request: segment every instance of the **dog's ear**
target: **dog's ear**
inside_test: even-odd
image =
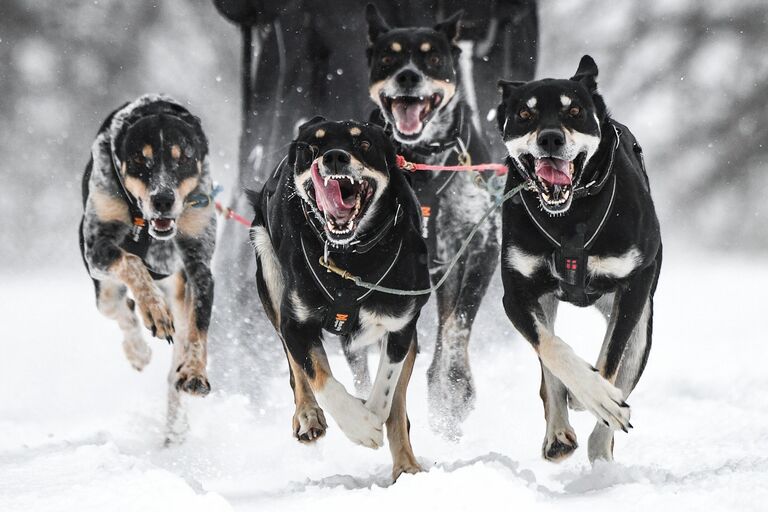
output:
[[[497,84],[499,91],[502,95],[503,100],[507,99],[515,89],[527,83],[523,81],[512,81],[500,79]]]
[[[581,59],[577,70],[575,74],[571,79],[572,80],[582,83],[590,93],[595,93],[597,90],[597,84],[598,68],[592,57],[588,55],[584,55]]]
[[[381,34],[388,32],[391,28],[382,17],[377,7],[371,3],[366,4],[366,18],[368,25],[368,40],[371,45],[379,38]]]
[[[464,14],[464,10],[459,10],[446,19],[433,26],[435,31],[444,33],[450,42],[453,44],[457,44],[460,34],[461,24],[461,20]]]
[[[309,127],[315,124],[326,121],[325,116],[317,115],[312,118],[304,122],[297,127],[296,131],[297,135]]]
[[[501,79],[497,83],[499,91],[502,95],[502,100],[496,111],[496,116],[497,126],[502,136],[503,136],[507,117],[506,104],[508,99],[514,90],[527,83],[523,81],[510,81]]]
[[[297,140],[293,140],[290,145],[287,161],[287,164],[297,172],[304,171],[309,167],[315,156],[313,151],[309,144],[303,141]]]

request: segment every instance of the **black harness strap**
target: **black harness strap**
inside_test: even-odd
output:
[[[374,290],[364,291],[361,295],[361,289],[354,285],[350,286],[326,285],[322,280],[318,271],[322,274],[323,270],[319,265],[319,257],[313,263],[313,259],[309,256],[303,236],[300,238],[302,251],[304,259],[316,285],[326,299],[328,306],[323,321],[323,328],[329,332],[338,335],[348,335],[357,323],[361,306]],[[382,266],[383,271],[376,282],[377,285],[381,283],[391,271],[398,260],[402,249],[402,241],[400,241],[392,261]],[[341,277],[334,277],[338,281]]]
[[[112,147],[112,155],[113,170],[120,185],[119,191],[123,200],[127,203],[132,221],[132,229],[126,236],[120,246],[124,250],[139,257],[143,263],[153,280],[160,280],[168,277],[170,275],[155,271],[146,260],[147,255],[151,242],[151,237],[149,234],[149,226],[136,200],[128,191],[125,186],[120,169],[120,163]]]

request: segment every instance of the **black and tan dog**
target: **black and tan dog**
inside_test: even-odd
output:
[[[390,28],[372,4],[367,9],[370,44],[367,51],[370,71],[369,92],[400,153],[413,162],[442,165],[490,162],[489,147],[472,121],[473,113],[462,94],[459,60],[461,52],[458,43],[461,13],[457,13],[432,28]],[[468,348],[472,326],[497,264],[499,251],[498,216],[492,216],[482,227],[470,244],[467,252],[437,292],[438,328],[436,345],[432,363],[428,371],[431,427],[449,437],[460,436],[460,424],[471,410],[474,402],[474,385],[469,363]],[[421,205],[423,217],[423,235],[428,244],[432,281],[436,282],[442,278],[447,261],[451,259],[476,223],[494,201],[491,191],[471,172],[430,172],[413,174],[413,185]],[[363,383],[367,380],[354,354],[349,359]]]
[[[541,393],[547,426],[542,455],[552,461],[569,456],[577,446],[576,436],[568,420],[567,405],[589,410],[598,420],[589,440],[588,453],[590,460],[613,458],[613,431],[630,429],[630,409],[624,400],[635,387],[645,367],[651,345],[653,300],[663,258],[660,231],[639,146],[629,129],[611,118],[596,85],[597,65],[586,55],[572,79],[499,83],[504,97],[497,113],[500,130],[509,154],[508,189],[525,182],[529,188],[503,206],[502,274],[505,310],[511,321],[536,350],[542,367]],[[553,331],[558,301],[566,301],[581,307],[595,304],[608,320],[606,336],[595,368],[583,360]]]
[[[170,441],[184,430],[184,422],[179,410],[179,390],[194,395],[206,395],[211,391],[206,372],[207,335],[213,298],[213,283],[209,263],[214,251],[216,220],[210,197],[212,185],[207,163],[208,145],[199,120],[179,104],[167,97],[145,95],[109,114],[98,132],[83,179],[84,212],[80,228],[80,245],[84,261],[94,283],[98,308],[104,315],[117,321],[123,333],[124,352],[132,366],[140,371],[150,360],[150,348],[144,340],[135,308],[154,337],[175,342],[169,381],[168,424]]]
[[[288,358],[296,406],[293,422],[294,435],[301,441],[310,442],[325,434],[326,424],[322,408],[330,414],[351,441],[375,449],[383,444],[382,426],[386,423],[395,479],[403,472],[415,472],[420,469],[411,449],[405,399],[416,351],[416,321],[429,295],[406,297],[368,290],[327,271],[320,261],[326,258],[342,269],[369,282],[396,289],[426,289],[429,285],[425,245],[420,235],[418,202],[396,163],[394,147],[380,127],[348,121],[334,122],[318,117],[301,126],[287,156],[259,193],[251,194],[256,214],[251,232],[258,265],[257,282],[262,305],[281,338]],[[333,377],[322,343],[323,330],[339,335],[344,347],[362,347],[381,342],[381,360],[369,398],[365,402],[353,396]]]

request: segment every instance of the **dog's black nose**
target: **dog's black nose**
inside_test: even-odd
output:
[[[173,190],[161,190],[151,196],[152,205],[154,210],[158,213],[168,213],[172,208],[175,200],[175,196]]]
[[[557,153],[565,143],[565,137],[563,131],[559,129],[549,128],[540,131],[537,140],[538,145],[545,151],[551,154]]]
[[[333,149],[324,153],[323,158],[323,164],[334,172],[337,173],[341,172],[344,167],[350,163],[351,157],[349,153],[343,150]]]
[[[397,84],[404,88],[409,88],[417,86],[421,80],[421,78],[419,74],[412,70],[406,69],[397,74],[396,79]]]

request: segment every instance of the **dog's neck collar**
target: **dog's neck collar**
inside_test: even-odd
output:
[[[347,244],[339,245],[328,239],[324,226],[325,221],[303,199],[300,200],[303,214],[312,231],[323,246],[325,251],[331,253],[355,253],[362,254],[368,252],[379,243],[400,220],[404,214],[400,202],[396,199],[395,211],[386,218],[378,227],[368,230],[361,236],[356,238]]]

